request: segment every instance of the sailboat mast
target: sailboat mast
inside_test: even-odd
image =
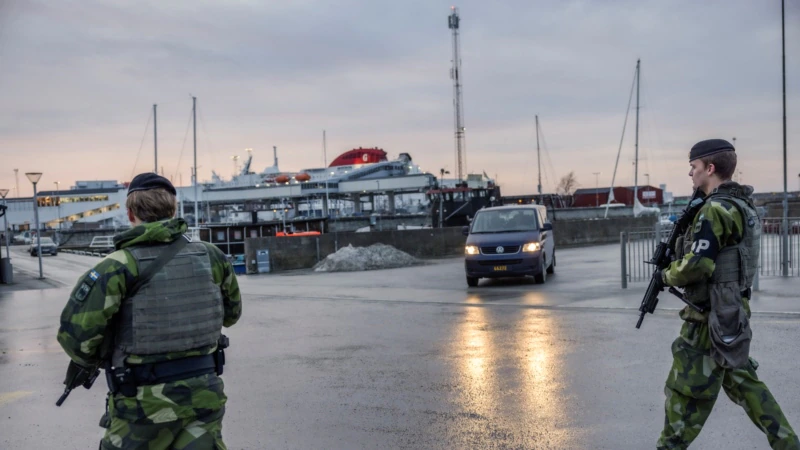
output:
[[[157,106],[155,103],[153,106],[153,112],[154,134],[154,153],[155,157],[154,164],[154,172],[158,174],[158,161],[157,138]]]
[[[194,193],[194,224],[196,228],[198,226],[199,214],[197,183],[198,185],[197,175],[197,151],[196,128],[196,97],[192,96],[193,104],[192,114],[193,120],[193,137],[194,159],[193,173]]]
[[[540,148],[539,141],[539,126],[538,115],[535,116],[536,130],[537,157],[538,174],[538,178],[537,191],[540,198],[539,199],[540,203],[542,201],[541,197],[542,193],[541,174]]]
[[[782,239],[782,277],[789,277],[789,269],[788,265],[789,261],[788,210],[787,163],[787,148],[786,103],[786,74],[785,41],[785,1],[781,0],[781,7],[782,57],[782,88],[783,116],[782,120],[783,144],[783,179],[784,183],[782,207],[783,228]]]
[[[639,139],[639,120],[640,98],[640,60],[637,59],[636,80],[636,116],[635,139],[635,160],[634,189],[634,199],[633,203],[634,207],[634,216],[637,216],[635,211],[638,198],[638,161]]]

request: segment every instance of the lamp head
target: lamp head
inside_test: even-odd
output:
[[[34,184],[38,183],[42,175],[42,173],[38,172],[29,172],[25,174],[30,181]]]

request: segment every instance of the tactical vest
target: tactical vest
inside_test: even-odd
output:
[[[189,243],[132,297],[123,299],[120,309],[114,359],[118,362],[128,355],[154,355],[186,351],[216,344],[221,334],[224,312],[220,287],[214,283],[211,259],[204,243]],[[135,261],[140,272],[161,253],[165,245],[134,247],[128,249]]]
[[[706,198],[706,202],[721,201],[734,205],[742,216],[743,234],[742,239],[737,245],[724,247],[718,255],[715,264],[715,269],[710,279],[687,285],[684,290],[687,299],[697,304],[707,304],[709,297],[709,284],[717,284],[737,281],[741,291],[750,288],[758,267],[760,249],[761,221],[753,204],[742,186],[726,183],[719,187]],[[693,227],[689,227],[683,237],[682,246],[679,250],[681,259],[685,254],[690,253],[693,243]]]

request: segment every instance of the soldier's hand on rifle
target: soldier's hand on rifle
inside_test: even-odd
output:
[[[663,280],[663,270],[657,272],[654,277],[654,288],[659,291],[663,291],[666,286],[666,285]]]
[[[86,367],[80,365],[73,361],[70,361],[65,378],[64,383],[67,387],[74,388],[83,385],[90,377],[93,371]]]

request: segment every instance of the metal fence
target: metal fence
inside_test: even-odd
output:
[[[788,256],[784,258],[782,246],[783,218],[762,218],[762,227],[761,246],[758,277],[782,276],[782,265],[784,260],[788,266],[788,276],[800,276],[800,216],[787,219],[786,229],[788,233]],[[654,269],[652,265],[645,263],[652,257],[657,241],[667,241],[672,226],[663,226],[656,224],[650,228],[640,228],[622,232],[620,236],[621,248],[621,277],[622,287],[626,288],[628,283],[635,282],[649,281]],[[757,290],[757,278],[753,285]]]
[[[786,230],[788,234],[788,252],[786,258],[783,257],[782,236],[784,230],[782,218],[763,218],[760,258],[760,276],[782,276],[783,260],[788,266],[788,276],[800,276],[800,240],[800,217],[791,217],[786,222]]]

